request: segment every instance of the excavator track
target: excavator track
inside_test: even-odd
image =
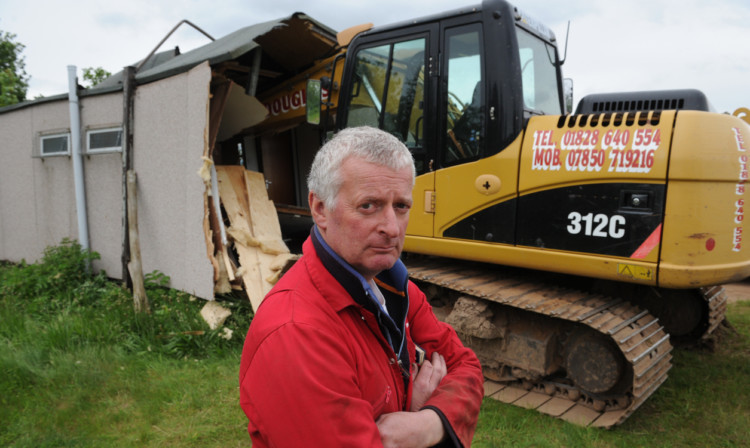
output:
[[[626,361],[627,378],[633,381],[615,395],[599,396],[576,387],[570,382],[547,378],[533,380],[504,378],[500,382],[491,380],[485,375],[485,396],[507,403],[538,411],[579,425],[608,428],[622,423],[663,384],[671,367],[671,344],[667,333],[654,316],[624,300],[598,294],[582,292],[541,283],[527,271],[506,270],[502,268],[489,269],[481,265],[454,261],[449,264],[435,259],[418,257],[405,260],[411,278],[429,290],[431,285],[449,290],[458,295],[496,303],[560,320],[571,327],[583,325],[612,340]],[[473,337],[467,337],[465,342],[471,347]]]
[[[724,321],[728,302],[728,298],[723,286],[713,286],[700,288],[700,292],[707,304],[708,308],[708,321],[707,328],[700,337],[702,341],[709,340],[714,334],[719,325]]]

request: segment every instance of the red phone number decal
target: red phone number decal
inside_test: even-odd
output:
[[[661,143],[660,129],[640,128],[632,131],[628,129],[611,129],[603,132],[599,130],[589,130],[565,131],[558,146],[552,130],[539,130],[534,132],[532,170],[546,170],[557,171],[564,167],[566,171],[599,172],[606,168],[608,172],[649,173],[654,164],[655,153]]]

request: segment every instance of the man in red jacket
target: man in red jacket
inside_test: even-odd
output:
[[[310,209],[315,223],[298,262],[288,271],[266,297],[251,323],[243,351],[240,369],[240,403],[249,420],[248,429],[254,448],[270,447],[471,446],[483,393],[483,378],[479,362],[473,352],[462,345],[452,328],[436,319],[424,295],[410,280],[400,257],[411,204],[415,174],[413,160],[407,148],[394,136],[376,129],[365,127],[345,129],[320,149],[315,158],[308,180]],[[419,366],[421,353],[427,357]]]

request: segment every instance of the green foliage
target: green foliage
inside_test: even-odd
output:
[[[99,258],[98,254],[84,251],[76,241],[63,240],[60,245],[48,248],[38,263],[0,263],[0,422],[0,446],[142,446],[146,445],[173,446],[209,446],[207,436],[228,432],[222,420],[233,421],[231,432],[237,440],[245,432],[236,395],[239,354],[252,314],[248,299],[224,298],[222,305],[231,309],[233,314],[221,329],[211,330],[199,315],[205,301],[169,288],[169,277],[158,271],[145,275],[146,287],[153,311],[151,315],[134,312],[132,295],[120,284],[110,281],[104,272],[93,275],[87,267]],[[163,419],[180,423],[187,419],[195,422],[176,435],[153,434],[154,426]],[[206,416],[201,413],[206,404],[223,402],[225,407]],[[221,387],[211,383],[211,375],[220,375]],[[233,338],[225,339],[225,328],[233,331]]]
[[[84,86],[88,88],[95,86],[112,75],[112,74],[101,67],[88,67],[83,69],[83,74]]]
[[[223,327],[212,331],[199,314],[205,302],[182,292],[168,288],[170,278],[157,270],[145,276],[146,291],[152,306],[152,315],[143,315],[134,312],[132,295],[119,284],[109,281],[105,273],[91,274],[88,267],[100,257],[97,253],[84,251],[78,242],[66,239],[57,246],[47,248],[38,264],[7,265],[0,267],[0,311],[12,314],[6,318],[7,325],[0,326],[0,336],[14,341],[33,328],[37,332],[35,345],[46,350],[67,350],[78,346],[100,344],[131,353],[158,355],[177,359],[204,358],[230,353],[241,346],[244,334],[249,326],[252,313],[248,300],[224,300],[221,304],[233,311]],[[227,339],[229,329],[235,337]]]
[[[8,300],[15,299],[24,310],[33,313],[56,313],[71,306],[83,304],[95,297],[93,293],[98,292],[105,286],[106,278],[104,273],[92,277],[88,272],[91,262],[100,258],[96,252],[84,252],[79,243],[65,238],[59,246],[50,247],[45,250],[40,263],[28,265],[24,261],[18,266],[8,266],[0,272],[0,294]]]
[[[0,30],[0,107],[9,105],[24,101],[26,98],[29,77],[25,70],[25,60],[21,53],[25,47],[24,45],[14,41],[17,35]]]

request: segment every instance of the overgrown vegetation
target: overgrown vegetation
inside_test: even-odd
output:
[[[237,376],[242,343],[253,313],[245,298],[228,298],[220,303],[233,311],[225,326],[234,332],[228,341],[223,329],[210,330],[199,314],[204,302],[168,288],[169,278],[157,271],[148,275],[146,281],[152,315],[136,315],[131,294],[104,274],[88,275],[85,266],[99,256],[83,252],[77,242],[67,241],[48,249],[38,264],[0,264],[0,447],[212,447],[249,446],[245,418],[238,404]],[[743,446],[750,433],[750,301],[730,305],[729,318],[735,330],[726,330],[716,351],[675,351],[670,379],[624,424],[612,430],[581,428],[543,415],[490,400],[484,402],[474,447],[524,446],[545,447],[640,447]]]
[[[230,414],[233,426],[241,428],[243,416],[236,402],[237,368],[243,340],[253,312],[246,300],[227,300],[220,303],[233,312],[222,328],[211,330],[199,314],[204,301],[168,288],[169,278],[157,271],[146,276],[146,289],[153,308],[151,316],[134,313],[132,295],[119,284],[108,280],[105,273],[91,275],[86,272],[88,263],[98,258],[97,253],[85,253],[77,242],[65,240],[59,246],[48,248],[38,264],[0,265],[0,426],[0,446],[146,446],[152,443],[163,445],[164,437],[157,428],[164,419],[179,419],[178,425],[190,421],[190,409],[210,408],[220,401],[224,408],[207,419],[196,419],[194,430],[208,424],[218,416]],[[217,430],[207,426],[202,430],[181,435],[171,446],[183,446],[182,437],[199,440]],[[232,330],[233,336],[228,340],[225,328]],[[195,446],[210,446],[196,442]]]
[[[235,353],[242,345],[242,336],[247,330],[252,312],[249,304],[244,301],[222,301],[222,305],[234,311],[224,326],[241,336],[227,339],[223,328],[212,331],[198,313],[205,303],[185,293],[168,288],[169,278],[158,271],[145,275],[147,294],[152,303],[152,315],[134,314],[132,295],[119,284],[109,281],[104,271],[92,276],[86,267],[100,255],[83,251],[76,241],[64,240],[59,246],[48,248],[39,264],[6,265],[0,272],[0,294],[2,301],[0,312],[9,314],[13,321],[10,328],[1,329],[0,334],[9,336],[26,331],[37,324],[44,328],[33,334],[35,346],[46,340],[49,348],[68,350],[88,346],[121,351],[126,354],[141,354],[147,352],[164,357],[179,359],[202,359]]]

